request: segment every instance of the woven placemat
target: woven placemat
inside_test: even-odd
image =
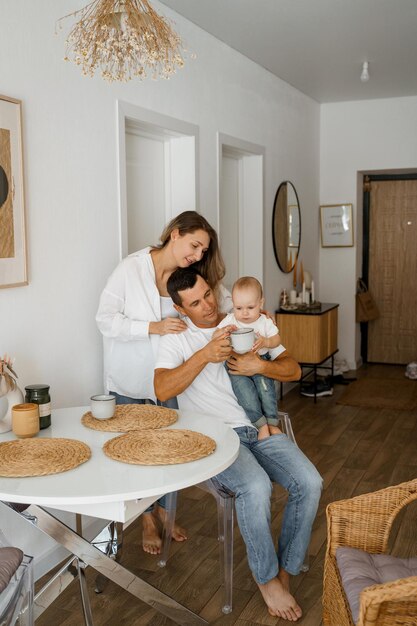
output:
[[[9,441],[0,443],[0,477],[20,477],[41,476],[64,472],[74,468],[87,461],[91,455],[91,449],[81,441],[63,438],[25,439]]]
[[[128,404],[116,406],[115,415],[111,418],[102,420],[94,418],[90,411],[84,414],[81,420],[83,425],[91,429],[109,432],[127,432],[137,430],[144,430],[161,428],[172,424],[177,421],[178,417],[175,410],[153,405]]]
[[[160,465],[184,463],[202,458],[214,452],[216,445],[215,441],[206,435],[197,432],[186,430],[162,430],[164,431],[131,432],[112,439],[104,444],[103,449],[106,455],[113,459],[127,463],[142,465]]]

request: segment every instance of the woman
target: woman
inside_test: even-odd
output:
[[[156,402],[153,384],[153,373],[160,335],[183,332],[186,327],[185,322],[180,320],[166,289],[166,283],[171,273],[179,267],[194,266],[218,293],[221,310],[228,311],[231,307],[231,296],[220,283],[225,273],[224,265],[219,248],[217,234],[204,217],[194,211],[186,211],[174,218],[165,228],[161,236],[161,245],[148,247],[130,255],[119,264],[111,275],[101,296],[96,319],[98,327],[103,335],[104,355],[104,378],[105,388],[116,397],[116,404]],[[143,516],[143,550],[152,554],[160,554],[161,542],[161,525],[164,521],[164,499],[160,498],[156,506],[147,510]],[[187,539],[185,530],[175,525],[172,536],[177,542]],[[175,397],[164,405],[177,408]]]

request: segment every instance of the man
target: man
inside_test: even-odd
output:
[[[154,379],[156,396],[163,401],[177,395],[180,409],[199,411],[215,419],[219,419],[234,428],[241,440],[239,456],[232,465],[213,479],[216,484],[234,493],[238,524],[246,546],[249,565],[271,615],[296,622],[302,615],[301,609],[289,591],[289,577],[299,573],[308,545],[313,521],[316,514],[321,491],[321,478],[316,469],[297,447],[282,433],[258,441],[257,432],[234,396],[229,378],[223,363],[225,359],[232,374],[249,376],[258,373],[284,381],[294,380],[300,377],[300,368],[281,346],[274,349],[271,361],[262,360],[256,353],[237,355],[231,352],[229,335],[231,328],[215,329],[225,315],[219,314],[215,294],[203,278],[191,268],[176,270],[169,278],[167,288],[177,310],[186,317],[187,329],[183,333],[161,337]],[[283,518],[278,550],[276,554],[270,528],[270,512],[271,480],[280,484],[290,492]]]

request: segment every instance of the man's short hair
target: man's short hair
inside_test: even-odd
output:
[[[202,275],[191,267],[188,268],[177,268],[170,276],[167,282],[167,290],[174,303],[178,306],[182,306],[182,300],[178,292],[190,289],[194,287],[197,281],[198,276]]]

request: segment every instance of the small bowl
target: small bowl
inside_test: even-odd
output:
[[[93,416],[97,419],[108,419],[114,416],[116,404],[116,399],[114,395],[107,395],[103,394],[101,395],[95,395],[90,398],[91,402],[91,412]]]

